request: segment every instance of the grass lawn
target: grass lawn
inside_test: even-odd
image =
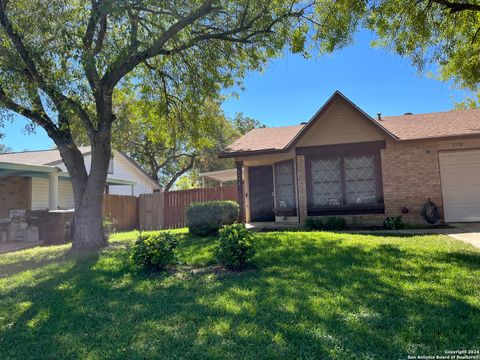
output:
[[[152,275],[131,272],[128,262],[128,248],[134,240],[135,232],[114,235],[110,247],[95,255],[72,254],[67,246],[36,248],[0,256],[0,359],[152,359],[156,358],[225,359],[294,359],[393,359],[406,358],[408,354],[424,355],[443,354],[445,350],[480,349],[480,252],[469,245],[441,236],[389,237],[326,233],[284,232],[261,233],[256,236],[258,251],[251,270],[240,273],[212,271],[214,238],[192,238],[184,231],[178,231],[182,237],[179,249],[180,268],[176,271]]]

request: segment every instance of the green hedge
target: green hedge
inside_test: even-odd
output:
[[[232,224],[234,225],[224,226],[219,232],[219,237],[218,244],[215,251],[218,263],[219,263],[230,269],[236,270],[240,270],[244,268],[249,260],[255,255],[255,250],[253,240],[253,236],[246,228],[244,224]]]
[[[233,201],[209,201],[211,202],[193,203],[188,206],[186,210],[186,223],[191,234],[205,236],[217,234],[219,229],[223,226],[232,224],[238,221],[240,208],[238,204]]]
[[[157,270],[163,270],[169,265],[175,264],[176,259],[175,254],[175,250],[178,244],[177,238],[173,235],[167,232],[157,232],[153,233],[139,233],[136,241],[132,248],[130,256],[130,260],[133,266],[144,268],[150,271]]]
[[[346,229],[346,222],[344,218],[337,216],[331,216],[333,217],[321,218],[314,218],[308,217],[305,221],[305,227],[309,230],[335,231],[342,230]]]

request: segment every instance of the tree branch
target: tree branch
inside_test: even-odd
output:
[[[468,10],[471,11],[480,11],[480,4],[464,3],[458,2],[454,2],[447,0],[429,0],[429,3],[436,3],[443,6],[444,8],[448,9],[451,14],[452,14]]]
[[[147,49],[138,53],[133,54],[124,58],[119,59],[108,68],[102,80],[106,84],[108,89],[113,89],[118,82],[128,73],[136,67],[137,65],[150,58],[161,54],[164,46],[167,42],[185,28],[214,10],[212,5],[214,0],[206,0],[199,8],[188,15],[182,18],[172,25]]]
[[[189,155],[190,157],[190,161],[188,165],[176,173],[172,178],[167,184],[164,189],[164,191],[169,191],[170,189],[178,179],[179,178],[184,174],[193,168],[194,165],[196,160],[196,156],[194,153],[193,155]]]
[[[48,135],[53,139],[58,140],[62,138],[61,133],[52,121],[48,118],[47,114],[42,114],[27,108],[19,104],[14,101],[5,93],[4,89],[0,85],[0,101],[6,108],[23,116],[45,129]]]
[[[18,33],[14,29],[7,16],[6,11],[7,0],[0,0],[0,23],[5,30],[9,38],[12,42],[18,54],[25,65],[26,69],[27,77],[31,82],[35,84],[48,95],[50,96],[60,112],[65,112],[69,106],[81,119],[88,133],[93,133],[93,127],[88,115],[81,105],[63,94],[47,83],[39,73],[33,60],[24,44],[22,39]],[[55,124],[49,119],[51,126]]]

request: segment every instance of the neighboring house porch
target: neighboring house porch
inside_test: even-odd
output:
[[[56,166],[34,165],[0,162],[0,219],[9,217],[10,210],[47,210],[70,209],[74,208],[73,190],[68,173],[63,171]],[[127,186],[132,194],[136,182],[131,180],[107,178],[107,186]]]

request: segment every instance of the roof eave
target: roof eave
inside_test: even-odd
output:
[[[259,150],[247,151],[227,152],[223,152],[218,155],[218,158],[229,158],[249,156],[264,155],[289,152],[288,151],[288,149],[285,148],[281,149],[269,149]]]

